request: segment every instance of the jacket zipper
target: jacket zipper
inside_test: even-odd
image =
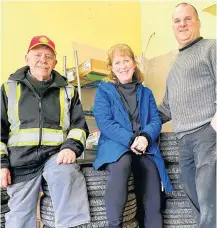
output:
[[[42,111],[42,106],[41,99],[39,96],[39,130],[40,128],[39,133],[39,143],[37,148],[40,148],[41,144],[42,136],[42,125],[41,121]],[[38,150],[37,151],[38,153]]]
[[[39,134],[39,143],[37,147],[36,153],[38,160],[39,162],[40,160],[40,156],[39,158],[38,150],[41,145],[42,132],[41,119],[41,109],[42,111],[41,99],[37,93],[36,93],[34,89],[30,83],[29,84],[24,81],[21,82],[24,84],[33,91],[33,92],[38,99],[39,101],[39,125],[40,129]]]
[[[42,99],[44,95],[44,93],[50,88],[46,88],[42,94],[42,95],[40,98],[36,92],[36,94],[38,98],[39,104],[39,143],[37,148],[40,148],[42,139],[42,129],[43,127],[42,120],[41,116],[42,118]]]
[[[38,98],[39,102],[39,143],[37,147],[38,148],[37,150],[37,154],[38,152],[39,147],[40,149],[42,138],[42,129],[43,127],[42,120],[41,116],[42,118],[42,99],[45,93],[50,87],[48,88],[46,88],[42,94],[41,98],[40,96],[39,98],[38,94],[36,94]]]

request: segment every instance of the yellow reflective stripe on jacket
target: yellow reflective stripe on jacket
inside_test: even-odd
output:
[[[20,125],[19,114],[19,110],[18,112],[19,108],[18,110],[19,104],[19,102],[21,93],[20,84],[18,84],[16,88],[17,88],[16,91],[16,96],[17,100],[15,110],[15,117],[18,124]]]
[[[17,146],[37,146],[39,143],[39,138],[40,130],[39,128],[35,128],[29,129],[31,128],[27,129],[21,129],[16,132],[10,134],[10,136],[8,142],[8,147]],[[62,144],[65,140],[65,135],[62,130],[58,130],[54,129],[43,128],[42,131],[42,136],[41,145],[54,146],[58,146]]]
[[[18,130],[20,125],[19,114],[19,107],[20,91],[20,84],[14,81],[9,80],[5,85],[7,85],[6,88],[7,92],[6,93],[8,97],[8,119],[11,125],[10,126],[11,132],[16,131]]]
[[[84,130],[80,129],[76,128],[78,129],[74,129],[70,130],[67,136],[67,139],[71,138],[77,140],[81,142],[84,147],[85,147],[86,139],[86,132]]]
[[[1,142],[0,143],[0,154],[4,154],[8,155],[7,147],[5,143]]]
[[[60,92],[59,96],[60,102],[60,126],[62,127],[63,131],[67,131],[65,130],[69,129],[70,123],[70,109],[71,101],[74,96],[74,87],[69,85],[63,88],[60,88]]]
[[[65,104],[64,93],[64,88],[60,88],[59,96],[60,104],[60,125],[63,129],[65,118],[64,112],[65,110],[65,106],[66,102]]]
[[[19,83],[15,81],[9,80],[5,85],[5,90],[8,97],[8,119],[10,123],[10,133],[7,147],[18,146],[36,146],[39,144],[40,134],[40,129],[38,128],[24,129],[20,129],[19,110],[19,101],[21,93],[21,87]],[[62,128],[62,130],[49,129],[45,128],[42,129],[41,141],[41,145],[58,146],[62,144],[66,138],[66,132],[70,126],[70,109],[71,101],[74,95],[74,87],[69,85],[65,87],[60,89],[59,99],[60,103],[60,125]]]
[[[6,95],[8,98],[8,84],[6,82],[4,85]]]

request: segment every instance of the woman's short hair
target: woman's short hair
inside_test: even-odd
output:
[[[138,82],[142,83],[144,80],[144,76],[143,74],[138,67],[138,63],[137,62],[134,54],[131,48],[126,44],[115,44],[108,50],[107,57],[107,64],[109,72],[108,77],[108,81],[113,83],[117,83],[118,81],[117,77],[115,75],[112,70],[112,64],[115,53],[118,52],[122,55],[125,56],[125,55],[131,58],[135,64],[136,65],[135,70],[135,75],[137,79]]]

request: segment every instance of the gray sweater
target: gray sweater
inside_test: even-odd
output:
[[[178,138],[182,138],[184,135],[195,132],[211,121],[216,111],[216,40],[200,39],[193,43],[182,49],[181,48],[168,74],[166,85],[166,90],[163,102],[158,108],[161,120],[164,123],[172,119],[173,129]]]

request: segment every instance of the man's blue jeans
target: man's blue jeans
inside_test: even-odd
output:
[[[180,160],[180,166],[181,182],[188,197],[190,201],[191,206],[196,218],[199,228],[216,228],[216,133],[210,124],[206,124],[204,127],[194,133],[185,135],[184,137],[178,140]]]
[[[82,224],[90,222],[89,206],[86,188],[86,185],[84,177],[80,170],[79,166],[75,163],[71,164],[63,164],[57,165],[56,160],[57,154],[55,154],[46,162],[43,169],[43,173],[37,176],[31,180],[11,185],[8,186],[7,191],[10,197],[9,206],[10,212],[6,214],[6,228],[36,228],[36,210],[39,191],[43,176],[47,182],[52,201],[53,206],[55,213],[55,227],[60,228],[73,227]]]

